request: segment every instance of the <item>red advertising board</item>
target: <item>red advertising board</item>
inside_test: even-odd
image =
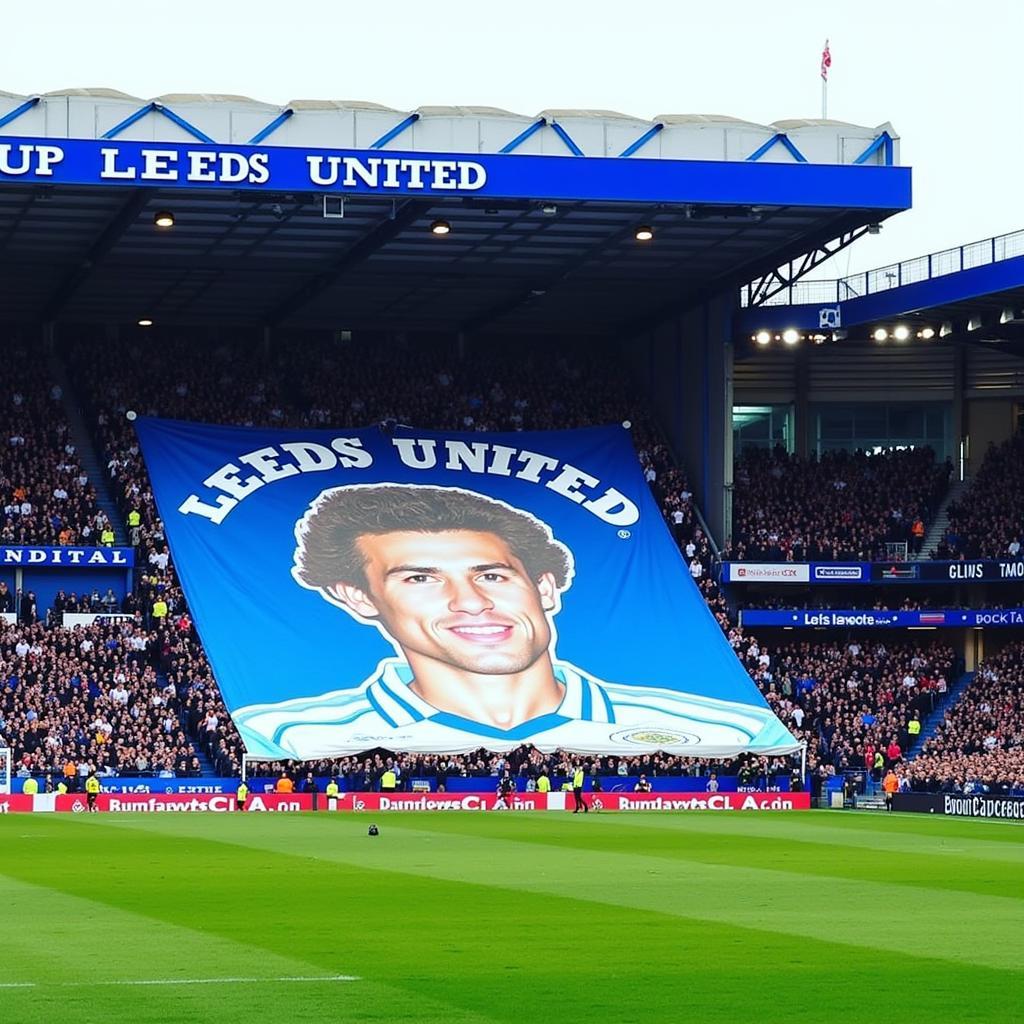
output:
[[[33,811],[33,798],[31,795],[17,794],[4,794],[0,793],[0,814],[23,812]]]
[[[493,810],[499,800],[494,793],[396,793],[361,792],[341,794],[335,801],[321,801],[336,805],[325,809],[343,811],[480,811]],[[508,809],[529,811],[548,810],[547,794],[526,793],[514,796],[509,802]]]
[[[100,793],[97,798],[97,807],[100,812],[203,812],[222,813],[238,811],[236,797],[231,794],[114,794]],[[251,794],[246,807],[246,812],[285,812],[310,811],[314,808],[312,794]],[[86,796],[79,794],[68,794],[56,798],[56,811],[61,812],[83,813],[88,811]]]
[[[586,793],[586,800],[593,811],[725,811],[808,810],[810,806],[810,793],[602,793]],[[329,809],[341,811],[470,811],[493,810],[498,801],[494,793],[348,793],[340,795]],[[572,795],[560,792],[551,794],[527,793],[514,795],[507,810],[571,810],[573,806]]]
[[[612,793],[586,794],[591,808],[612,811],[785,811],[810,810],[810,793],[778,793],[720,792],[716,793]],[[573,801],[566,800],[567,810]]]
[[[498,810],[519,811],[570,811],[574,804],[570,793],[519,793],[502,806],[494,793],[370,793],[343,793],[334,799],[319,793],[316,808],[322,811],[363,812],[414,811],[448,811],[471,812]],[[701,811],[789,811],[810,809],[809,793],[591,793],[585,795],[592,811],[645,811],[668,812]],[[184,813],[232,813],[238,810],[234,794],[184,794],[100,793],[96,799],[99,812]],[[0,813],[52,809],[59,812],[84,813],[88,810],[86,798],[82,793],[36,798],[20,794],[0,795]],[[249,813],[313,811],[315,801],[311,794],[265,794],[250,794],[246,809]]]

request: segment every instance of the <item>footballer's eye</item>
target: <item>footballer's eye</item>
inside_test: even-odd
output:
[[[407,582],[416,584],[427,583],[433,580],[433,577],[424,573],[419,573],[415,574],[412,574],[404,578],[404,581]]]
[[[500,582],[508,578],[501,573],[493,572],[482,573],[478,578],[483,581],[491,583]]]

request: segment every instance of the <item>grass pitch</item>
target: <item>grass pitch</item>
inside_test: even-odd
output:
[[[611,814],[577,817],[548,814],[212,815],[8,816],[0,819],[0,914],[5,939],[0,971],[0,1022],[320,1022],[433,1022],[437,1024],[528,1024],[535,1022],[878,1022],[1024,1021],[1024,826],[912,816],[818,812],[792,815]],[[371,819],[382,828],[377,839],[365,835]]]

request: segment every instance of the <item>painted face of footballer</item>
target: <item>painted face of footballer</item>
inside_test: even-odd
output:
[[[546,671],[551,672],[545,656],[552,638],[547,614],[558,607],[554,576],[547,572],[534,581],[503,539],[493,533],[456,530],[431,533],[397,532],[359,537],[358,545],[364,557],[368,591],[360,591],[345,584],[336,591],[346,604],[365,618],[378,618],[391,637],[401,646],[419,681],[428,661],[465,673],[510,676],[527,672],[543,658]]]

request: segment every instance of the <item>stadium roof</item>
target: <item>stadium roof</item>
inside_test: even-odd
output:
[[[146,316],[165,324],[243,324],[419,330],[611,333],[660,317],[835,239],[847,238],[910,205],[910,171],[898,166],[898,137],[888,124],[870,129],[834,121],[782,121],[768,126],[709,115],[663,115],[651,121],[609,111],[547,110],[531,117],[483,107],[422,107],[408,113],[365,102],[298,100],[281,107],[235,96],[173,95],[146,101],[111,90],[85,89],[0,100],[0,224],[3,307],[8,321],[127,322]],[[173,213],[173,229],[153,226],[159,211]],[[651,241],[637,241],[639,227],[653,229]],[[450,229],[443,237],[430,230],[440,220]]]
[[[735,321],[737,341],[756,331],[789,329],[816,332],[822,330],[822,311],[833,310],[843,338],[867,339],[878,329],[890,330],[899,322],[914,331],[930,328],[934,336],[1001,346],[1004,350],[1024,357],[1024,229],[838,279],[801,281],[779,290],[761,303],[749,301],[757,296],[750,291],[743,292],[745,308]]]

